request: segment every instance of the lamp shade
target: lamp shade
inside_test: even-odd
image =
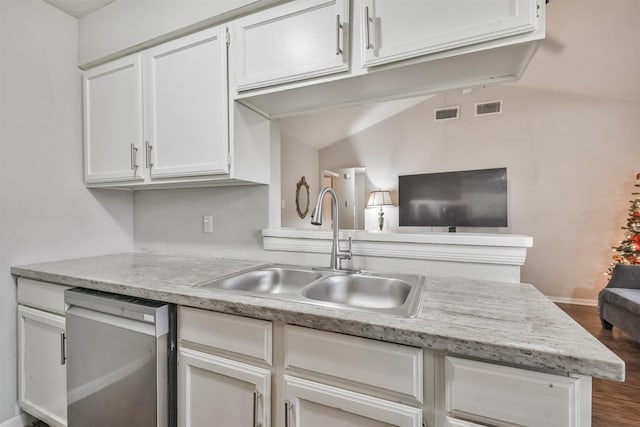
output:
[[[377,207],[382,206],[393,205],[392,199],[389,191],[383,191],[379,190],[377,191],[373,191],[371,192],[368,200],[367,207]]]

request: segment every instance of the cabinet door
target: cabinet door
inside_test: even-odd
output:
[[[145,149],[152,178],[224,174],[228,173],[228,155],[229,151],[228,128],[227,55],[224,26],[219,26],[152,48],[145,52],[145,75],[148,79],[146,109],[148,139]]]
[[[67,426],[66,371],[64,352],[64,343],[65,321],[64,317],[20,305],[18,309],[18,370],[19,404],[22,409],[51,425],[58,426]]]
[[[178,424],[183,427],[190,426],[196,427],[213,425],[226,426],[239,426],[270,427],[270,388],[271,374],[269,370],[180,347],[178,359]]]
[[[143,179],[143,155],[142,150],[143,142],[142,71],[140,54],[136,54],[86,71],[83,78],[84,96],[85,182],[90,183],[126,181]]]
[[[349,9],[348,0],[308,0],[292,2],[286,5],[236,21],[233,27],[234,40],[231,45],[231,50],[235,58],[235,84],[238,91],[246,90],[326,75],[348,70],[348,35]]]
[[[376,427],[389,426],[422,427],[422,411],[416,408],[334,387],[285,375],[285,425],[292,427]]]
[[[373,66],[470,45],[535,30],[537,21],[537,0],[428,0],[363,0],[362,20],[363,62],[365,66]]]

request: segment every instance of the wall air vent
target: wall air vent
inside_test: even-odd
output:
[[[502,112],[502,101],[490,101],[492,102],[487,102],[475,104],[475,112],[476,116],[494,114],[498,114]]]
[[[446,107],[435,109],[435,113],[434,117],[436,121],[458,119],[459,117],[459,106],[453,107]]]

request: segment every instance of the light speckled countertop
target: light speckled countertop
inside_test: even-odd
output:
[[[277,320],[292,324],[376,339],[459,355],[563,374],[570,373],[617,380],[624,380],[624,362],[581,327],[531,285],[447,278],[428,277],[420,312],[416,318],[408,319],[278,300],[222,291],[199,289],[193,285],[259,265],[265,262],[223,259],[210,259],[137,253],[118,254],[12,267],[11,272],[17,276],[66,285],[107,291],[268,320]]]

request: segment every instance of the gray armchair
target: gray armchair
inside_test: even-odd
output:
[[[640,265],[624,265],[620,264],[615,266],[611,279],[605,288],[599,293],[598,302],[598,309],[600,318],[603,328],[611,330],[614,325],[632,336],[635,340],[640,341]]]

